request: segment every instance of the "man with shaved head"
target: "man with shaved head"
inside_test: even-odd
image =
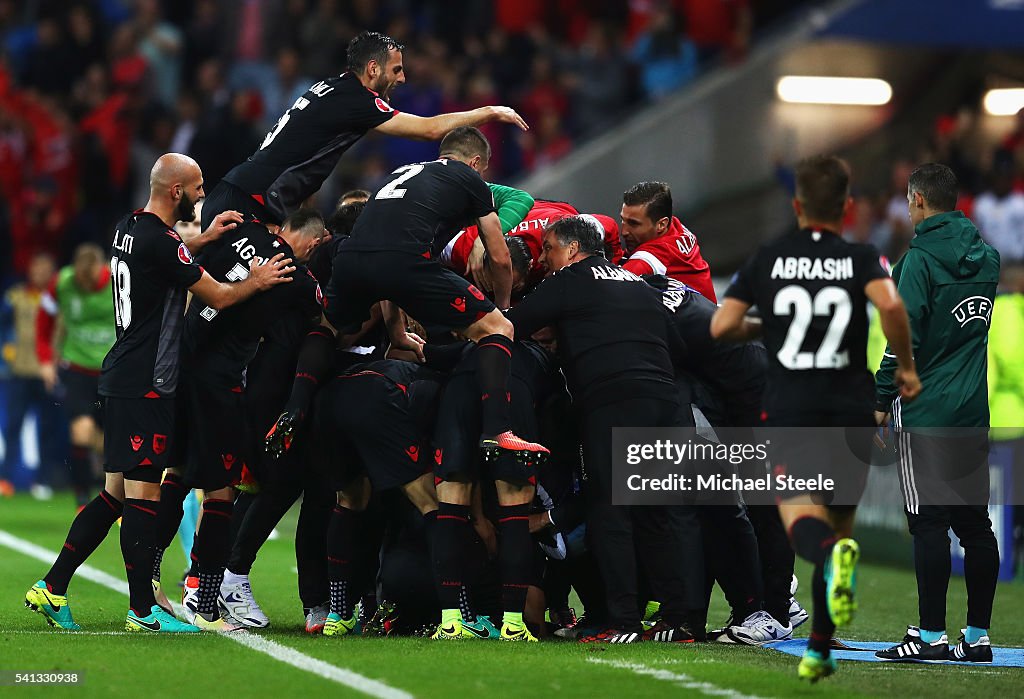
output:
[[[280,253],[262,265],[253,265],[246,280],[233,284],[217,282],[193,261],[192,253],[242,220],[237,212],[223,212],[209,229],[187,246],[172,227],[179,220],[192,220],[196,202],[204,196],[202,173],[197,163],[187,156],[173,153],[160,156],[151,173],[151,193],[145,209],[128,214],[117,224],[111,250],[110,271],[117,339],[103,361],[98,392],[104,399],[105,448],[105,489],[82,509],[74,521],[60,554],[50,571],[26,593],[26,605],[43,615],[50,625],[65,629],[80,629],[73,620],[65,592],[73,574],[102,541],[113,522],[122,517],[121,546],[128,577],[131,603],[125,626],[128,631],[195,632],[199,628],[179,621],[156,603],[149,576],[153,565],[156,505],[160,497],[160,480],[175,433],[174,402],[178,376],[182,320],[187,290],[212,308],[223,309],[284,281],[295,268]]]

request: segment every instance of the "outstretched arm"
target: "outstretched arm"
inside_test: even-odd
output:
[[[440,140],[450,131],[456,128],[467,126],[478,126],[492,122],[511,123],[525,131],[529,128],[525,121],[512,108],[501,106],[485,106],[470,111],[449,113],[431,117],[424,117],[403,113],[397,113],[391,118],[375,127],[376,131],[387,135],[424,140]]]

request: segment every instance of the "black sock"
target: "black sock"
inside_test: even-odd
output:
[[[328,378],[334,364],[335,336],[325,328],[318,328],[307,335],[301,348],[297,361],[295,376],[290,396],[283,411],[294,413],[302,419],[308,412],[313,398],[319,386]]]
[[[533,545],[529,530],[529,504],[499,507],[498,536],[498,556],[502,588],[502,601],[504,612],[523,613],[529,584],[529,573],[532,569]]]
[[[232,539],[232,547],[227,568],[232,572],[241,575],[248,575],[261,547],[269,538],[274,529],[284,515],[296,501],[301,493],[301,487],[294,487],[290,482],[287,487],[279,486],[263,490],[246,509],[239,522],[235,535]],[[239,520],[238,501],[232,521]]]
[[[156,604],[151,584],[151,575],[155,550],[154,541],[158,502],[139,499],[125,499],[120,536],[121,549],[125,563],[129,587],[130,607],[140,617],[148,616],[151,612],[151,608]]]
[[[92,485],[92,472],[91,451],[88,447],[72,445],[69,452],[68,463],[71,484],[76,495],[81,499],[87,498]]]
[[[796,520],[790,528],[790,535],[796,554],[814,566],[812,581],[812,630],[808,644],[809,648],[818,652],[824,657],[828,657],[830,653],[830,642],[835,628],[828,611],[825,583],[823,573],[825,563],[836,539],[835,533],[832,527],[824,521],[810,516],[805,516]]]
[[[201,524],[197,533],[193,549],[199,580],[198,611],[207,615],[214,613],[217,609],[216,602],[230,550],[230,532],[233,501],[206,498],[204,501]]]
[[[492,436],[508,431],[511,427],[510,404],[508,385],[513,341],[503,335],[493,334],[481,339],[478,344],[477,377],[481,395],[481,414],[483,435]]]
[[[469,506],[440,502],[434,529],[435,537],[433,550],[434,573],[439,603],[442,609],[458,609],[462,607],[460,594],[463,587],[464,577],[462,546],[469,526],[468,518]]]
[[[353,560],[356,554],[356,527],[358,516],[356,512],[338,505],[333,508],[327,534],[327,564],[330,587],[331,612],[338,614],[344,619],[349,619],[352,615],[352,609],[358,593],[353,592],[353,584],[354,569]]]
[[[157,549],[152,576],[153,580],[160,581],[160,565],[162,560],[163,552],[171,543],[183,518],[183,503],[189,492],[189,488],[184,485],[180,476],[173,473],[166,473],[160,487],[161,500],[156,505],[157,515],[156,520],[155,541]]]
[[[52,592],[59,595],[65,595],[72,576],[105,538],[111,526],[122,514],[123,504],[103,490],[80,511],[73,521],[64,544],[56,560],[47,574],[43,578]]]

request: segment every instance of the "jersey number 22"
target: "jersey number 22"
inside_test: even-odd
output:
[[[779,290],[775,297],[773,311],[776,316],[793,316],[785,338],[777,354],[778,361],[788,370],[827,369],[843,369],[850,365],[849,351],[838,351],[852,315],[852,304],[849,294],[842,287],[830,286],[822,288],[814,297],[802,286],[790,285]],[[819,348],[815,352],[801,351],[813,316],[831,318]]]

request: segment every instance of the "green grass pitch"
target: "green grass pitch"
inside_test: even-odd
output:
[[[1020,696],[1024,672],[1018,669],[945,666],[913,666],[842,662],[837,675],[812,687],[796,680],[796,658],[764,649],[647,643],[620,647],[601,647],[554,641],[528,645],[493,642],[432,642],[424,639],[312,638],[302,631],[301,609],[296,595],[292,540],[295,519],[290,514],[280,526],[281,537],[266,544],[252,572],[253,589],[272,621],[272,628],[257,634],[274,642],[265,652],[214,634],[173,638],[121,633],[128,602],[123,594],[82,578],[74,580],[69,594],[76,619],[88,633],[56,633],[22,606],[24,591],[44,573],[49,565],[0,544],[0,671],[84,671],[84,684],[74,687],[0,687],[0,697],[126,697],[232,696],[285,698],[310,695],[408,697],[485,696],[489,698],[699,696],[725,697],[864,696]],[[911,571],[864,564],[859,572],[860,613],[852,626],[840,635],[849,640],[898,640],[916,617],[915,583]],[[74,511],[70,500],[62,495],[45,504],[21,496],[0,501],[0,530],[54,552],[61,546]],[[999,584],[992,635],[997,645],[1024,646],[1024,584]],[[88,563],[121,580],[123,568],[115,529]],[[965,595],[961,578],[951,580],[949,598],[950,635],[955,637],[964,615]],[[176,580],[184,563],[177,542],[165,555],[165,580]],[[710,619],[722,622],[728,611],[717,592]],[[274,658],[291,649],[292,665]],[[801,565],[797,574],[807,580],[809,571]],[[797,595],[809,605],[806,588]],[[357,691],[351,685],[363,686],[369,693]]]

